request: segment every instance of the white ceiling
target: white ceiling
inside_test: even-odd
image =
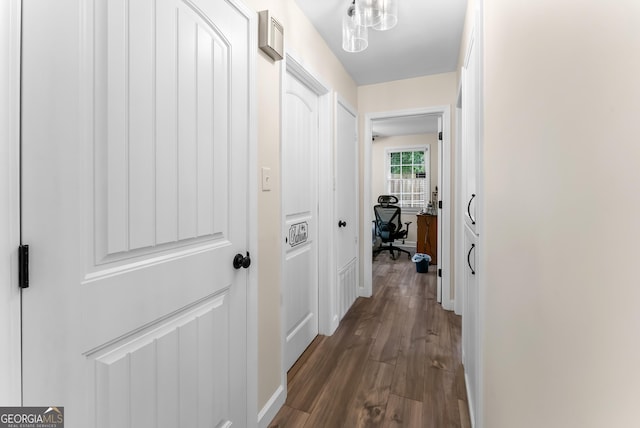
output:
[[[364,85],[453,71],[456,70],[466,8],[467,0],[399,0],[399,13],[398,24],[391,30],[380,32],[369,29],[369,47],[360,53],[348,53],[342,50],[342,17],[352,0],[295,0],[299,6],[315,27],[358,85]]]

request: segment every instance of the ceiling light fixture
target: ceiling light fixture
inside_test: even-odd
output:
[[[391,29],[397,24],[398,18],[398,0],[379,0],[379,6],[381,17],[377,24],[374,24],[373,27],[375,30],[384,31]]]
[[[346,13],[343,17],[342,29],[343,33],[343,49],[348,52],[360,52],[367,48],[368,44],[368,27],[372,27],[374,30],[383,31],[389,30],[397,24],[398,18],[398,0],[351,0]]]
[[[356,11],[356,15],[360,18],[360,22],[367,27],[372,27],[380,23],[382,16],[381,0],[355,0]]]
[[[355,0],[353,0],[352,4],[350,4],[345,15],[343,17],[342,29],[343,35],[343,49],[348,52],[359,52],[365,50],[368,45],[368,30],[366,26],[362,25],[360,16],[356,12],[356,7]]]

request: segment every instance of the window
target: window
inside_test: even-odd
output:
[[[418,210],[426,207],[426,203],[429,199],[430,180],[429,169],[429,154],[428,147],[422,148],[413,148],[391,149],[387,151],[387,190],[388,194],[398,197],[400,207]]]

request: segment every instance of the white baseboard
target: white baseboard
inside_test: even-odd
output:
[[[400,242],[396,241],[393,245],[406,250],[410,252],[412,255],[415,254],[416,250],[416,242],[414,241],[405,241],[405,243]]]
[[[449,299],[447,300],[443,300],[442,305],[445,310],[449,311],[453,311],[455,307],[455,302],[453,299]]]
[[[475,428],[476,426],[475,416],[474,411],[474,404],[471,399],[476,399],[476,397],[474,397],[470,394],[469,383],[469,382],[466,370],[465,371],[464,375],[465,379],[465,386],[467,394],[467,404],[470,418],[471,428]]]
[[[284,404],[286,399],[286,390],[284,386],[280,385],[259,413],[258,416],[258,428],[267,428]]]

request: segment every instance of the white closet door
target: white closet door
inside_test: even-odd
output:
[[[249,271],[232,267],[234,256],[247,250],[249,59],[256,47],[249,46],[249,21],[232,2],[223,0],[36,0],[24,2],[23,79],[23,239],[31,246],[31,287],[23,291],[23,319],[24,405],[63,405],[69,428],[100,427],[116,428],[246,426],[246,291]]]

